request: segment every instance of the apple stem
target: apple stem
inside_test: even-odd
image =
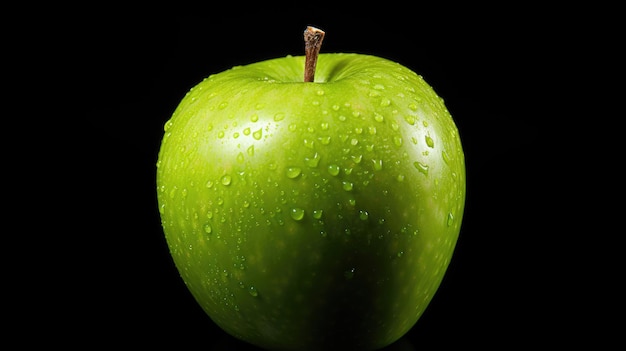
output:
[[[314,80],[315,73],[317,61],[321,46],[325,33],[323,30],[311,26],[307,26],[306,30],[304,31],[305,51],[305,59],[304,82],[313,82]]]

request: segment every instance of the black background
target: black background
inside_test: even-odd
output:
[[[302,31],[309,24],[327,31],[321,52],[356,52],[382,56],[398,62],[421,74],[444,99],[457,124],[465,150],[467,169],[467,200],[462,229],[453,260],[441,286],[424,315],[396,347],[422,350],[461,344],[474,347],[549,346],[604,340],[589,327],[599,323],[605,310],[591,302],[602,279],[590,265],[590,253],[601,248],[575,234],[586,231],[584,211],[572,212],[581,197],[593,191],[582,178],[595,164],[588,158],[572,155],[572,148],[591,141],[566,139],[585,112],[570,109],[581,101],[571,93],[580,81],[569,73],[575,63],[567,59],[596,48],[594,41],[584,41],[586,30],[578,26],[585,12],[567,13],[522,5],[503,8],[449,5],[433,8],[379,2],[370,7],[331,9],[331,4],[285,6],[280,10],[231,6],[218,9],[85,9],[68,18],[57,18],[39,32],[40,45],[33,50],[31,71],[42,81],[28,91],[50,97],[40,128],[59,130],[52,141],[38,150],[53,162],[37,169],[38,189],[54,188],[54,194],[16,207],[51,214],[42,222],[25,209],[30,234],[20,239],[24,247],[36,242],[42,251],[20,260],[36,278],[34,286],[15,281],[17,295],[27,296],[15,324],[62,345],[191,345],[217,350],[253,348],[225,335],[200,309],[186,289],[171,261],[160,225],[156,201],[155,164],[164,125],[186,92],[205,77],[235,66],[271,58],[303,54]],[[29,110],[28,102],[20,105],[22,112]]]

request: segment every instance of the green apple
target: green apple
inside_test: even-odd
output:
[[[465,162],[459,132],[443,101],[420,75],[401,65],[381,57],[352,53],[331,53],[318,55],[314,81],[303,81],[305,56],[288,56],[232,68],[204,79],[186,94],[166,124],[157,163],[157,195],[162,224],[172,258],[188,289],[210,318],[229,334],[265,349],[294,350],[337,348],[368,350],[379,349],[399,339],[417,322],[438,289],[453,254],[461,227],[466,191]]]

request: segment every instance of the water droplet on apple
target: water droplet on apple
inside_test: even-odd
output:
[[[305,147],[309,148],[310,149],[314,149],[315,147],[315,140],[311,139],[306,139],[306,137],[303,141]]]
[[[174,199],[176,195],[177,189],[179,189],[175,186],[170,190],[169,195],[170,199]]]
[[[222,139],[223,138],[225,134],[224,131],[219,131],[217,136],[218,136],[219,139]]]
[[[344,277],[347,279],[352,279],[354,276],[355,272],[355,268],[351,268],[351,269],[344,271]]]
[[[221,102],[218,106],[218,109],[222,110],[228,106],[228,102],[227,101],[223,101],[225,102]]]
[[[375,121],[379,122],[383,122],[384,120],[384,116],[380,114],[375,112],[374,115],[374,117]]]
[[[434,146],[434,142],[432,138],[428,135],[426,135],[425,138],[426,143],[428,147],[433,148]]]
[[[254,286],[250,286],[248,289],[249,294],[254,297],[257,297],[258,296],[258,292],[256,288]]]
[[[383,167],[383,160],[381,159],[372,159],[374,170],[378,171],[382,169]]]
[[[247,148],[247,153],[249,156],[253,156],[254,154],[254,145],[252,145]]]
[[[293,179],[297,177],[301,174],[301,168],[297,167],[288,167],[286,171],[286,174],[288,178]]]
[[[236,158],[237,162],[239,163],[243,163],[244,161],[244,156],[243,152],[239,152],[239,153]]]
[[[320,161],[320,157],[318,153],[316,152],[313,157],[306,157],[305,160],[306,165],[311,168],[316,168],[318,165]]]
[[[332,164],[328,166],[328,170],[329,174],[334,175],[332,176],[336,176],[338,175],[340,171],[340,167],[339,166],[335,164]]]
[[[394,136],[393,139],[394,145],[398,146],[396,147],[401,147],[403,143],[403,140],[401,136]]]
[[[278,122],[279,121],[283,120],[285,118],[285,114],[283,113],[276,113],[274,116],[274,121]]]
[[[444,149],[442,152],[442,158],[445,164],[449,164],[450,160],[449,156]]]
[[[229,175],[223,175],[221,179],[221,183],[226,186],[230,185],[232,180],[232,177]]]
[[[369,218],[369,214],[368,212],[364,210],[360,210],[359,213],[359,218],[364,221],[368,219]]]
[[[428,175],[429,167],[428,165],[415,161],[413,164],[417,170],[421,173],[425,175]]]
[[[324,145],[328,145],[330,143],[331,139],[331,137],[329,136],[323,136],[319,138],[317,139],[319,139],[321,144]]]
[[[317,90],[316,94],[319,96],[321,96],[325,94],[325,91],[320,89],[321,90]]]
[[[396,178],[397,181],[399,182],[403,182],[405,180],[405,176],[401,174],[399,174]]]
[[[262,128],[260,129],[256,130],[258,131],[253,132],[253,135],[254,139],[259,140],[262,138]]]
[[[290,212],[291,218],[297,221],[303,220],[305,211],[301,208],[297,207],[296,208],[292,208]]]
[[[448,212],[447,222],[447,226],[451,226],[454,222],[454,215],[450,212],[449,214]]]
[[[323,214],[323,210],[319,209],[316,210],[313,210],[313,214],[312,212],[313,218],[320,220]]]
[[[415,116],[409,115],[405,115],[404,118],[406,122],[410,125],[414,125],[416,123],[416,119]]]
[[[348,191],[352,191],[354,186],[352,182],[347,181],[343,181],[342,184],[342,186],[343,190]]]
[[[381,100],[380,105],[382,107],[386,107],[391,105],[391,100],[389,98],[385,97],[384,96]]]
[[[352,155],[351,158],[353,162],[358,164],[359,163],[360,163],[362,159],[362,155]]]

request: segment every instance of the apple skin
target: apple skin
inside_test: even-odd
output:
[[[438,289],[451,260],[460,231],[466,195],[465,159],[458,130],[443,101],[421,77],[403,65],[370,54],[320,54],[314,82],[303,82],[304,56],[289,56],[232,68],[204,79],[187,93],[166,124],[157,163],[157,196],[164,234],[175,264],[188,289],[210,318],[227,333],[260,347],[273,350],[344,349],[375,350],[397,341],[417,322]]]

